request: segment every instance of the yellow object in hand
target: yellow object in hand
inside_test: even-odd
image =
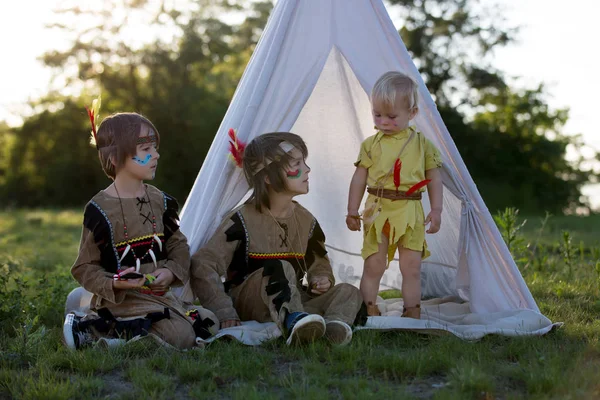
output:
[[[149,274],[145,274],[146,282],[145,280],[144,286],[148,286],[154,282],[157,278],[156,276]]]

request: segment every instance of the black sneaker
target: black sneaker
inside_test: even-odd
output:
[[[81,317],[77,317],[74,313],[68,313],[65,319],[63,327],[63,335],[65,344],[70,348],[74,350],[89,346],[94,343],[94,335],[87,329],[82,329],[80,326]]]
[[[288,336],[286,344],[291,345],[296,345],[313,342],[317,339],[321,338],[325,333],[325,321],[320,315],[314,314],[309,314],[305,312],[296,312],[288,315],[286,319],[286,325]]]

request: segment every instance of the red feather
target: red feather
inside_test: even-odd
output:
[[[415,192],[419,189],[427,185],[427,184],[432,181],[430,179],[426,179],[416,184],[411,187],[406,191],[406,195],[409,195]]]
[[[234,161],[236,165],[241,168],[242,166],[244,150],[247,145],[239,140],[234,129],[230,127],[228,134],[231,139],[229,143],[229,150]]]
[[[96,127],[95,120],[95,116],[93,111],[86,107],[85,107],[89,116],[92,128],[92,132],[94,137],[95,142],[97,140],[96,133]]]
[[[395,185],[397,192],[400,185],[400,173],[402,165],[402,163],[399,158],[395,161],[393,175],[394,186]]]
[[[229,146],[229,150],[231,154],[231,156],[234,162],[238,167],[242,167],[243,156],[235,147],[234,143],[230,141]]]

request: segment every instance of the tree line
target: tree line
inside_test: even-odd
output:
[[[72,40],[69,49],[49,51],[42,56],[43,63],[55,71],[56,80],[45,96],[31,104],[33,112],[20,127],[12,128],[0,122],[0,205],[23,207],[52,207],[81,206],[109,181],[100,170],[95,149],[89,143],[89,123],[84,108],[101,90],[103,99],[102,116],[120,110],[134,110],[148,116],[160,131],[167,133],[170,145],[161,148],[162,167],[155,184],[183,202],[189,192],[240,78],[265,25],[273,5],[269,0],[190,0],[186,2],[153,2],[146,0],[110,0],[88,9],[77,6],[56,11],[54,29],[62,29]],[[493,67],[494,50],[514,40],[518,30],[504,24],[497,9],[482,9],[476,0],[389,0],[386,4],[391,13],[400,15],[404,23],[399,32],[438,106],[439,111],[484,199],[491,211],[513,205],[526,212],[550,211],[555,213],[587,206],[587,200],[581,196],[581,186],[599,179],[582,154],[576,161],[566,161],[567,146],[579,154],[584,144],[579,136],[566,135],[561,131],[568,118],[568,110],[549,108],[543,84],[530,88],[517,88],[508,77]],[[76,95],[64,88],[77,88]]]

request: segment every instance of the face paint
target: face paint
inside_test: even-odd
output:
[[[289,179],[296,179],[300,178],[302,174],[302,170],[300,169],[298,169],[294,171],[287,171],[286,174]]]
[[[144,160],[140,159],[137,155],[132,158],[134,162],[135,162],[140,165],[144,166],[148,164],[152,156],[149,153],[145,158]]]

